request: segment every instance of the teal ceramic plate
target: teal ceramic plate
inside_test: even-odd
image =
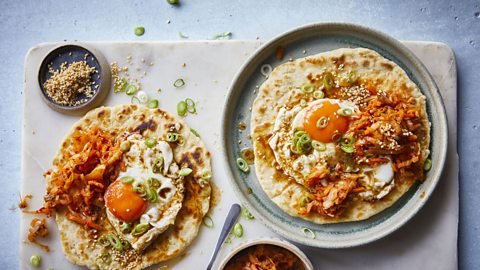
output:
[[[447,123],[444,105],[437,87],[429,73],[417,57],[398,41],[382,33],[363,26],[341,23],[323,23],[304,26],[285,33],[266,43],[253,54],[243,66],[232,82],[223,115],[223,144],[224,156],[229,166],[228,170],[232,187],[240,200],[252,213],[275,232],[288,239],[306,245],[327,248],[336,248],[357,246],[374,241],[391,233],[403,225],[417,213],[429,198],[441,176],[447,150]],[[365,47],[376,51],[388,59],[398,64],[419,87],[427,99],[427,110],[432,127],[431,132],[431,158],[434,165],[425,182],[416,184],[404,196],[388,209],[364,221],[322,225],[315,224],[286,214],[267,197],[257,180],[253,168],[249,174],[242,173],[236,166],[236,160],[242,148],[251,147],[251,142],[247,137],[250,130],[239,132],[238,122],[250,123],[250,108],[256,95],[254,90],[263,83],[265,79],[260,70],[265,63],[275,67],[289,60],[344,47]],[[278,46],[283,46],[285,54],[283,60],[279,61],[275,56]],[[315,234],[315,239],[303,233],[302,228],[310,228]]]

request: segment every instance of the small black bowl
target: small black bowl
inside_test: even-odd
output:
[[[39,85],[42,92],[43,100],[54,110],[65,114],[74,115],[78,115],[83,114],[92,109],[99,106],[106,97],[110,89],[111,81],[111,75],[110,68],[108,63],[101,53],[91,48],[87,49],[85,45],[67,44],[54,49],[47,54],[39,67],[38,78]],[[57,103],[51,98],[47,94],[43,86],[44,84],[53,75],[48,71],[51,66],[54,70],[58,70],[62,64],[66,62],[68,67],[72,62],[85,61],[90,67],[94,67],[98,72],[91,75],[91,79],[94,83],[92,86],[94,90],[94,93],[92,97],[87,97],[83,94],[78,96],[76,100],[82,100],[86,99],[86,101],[74,106],[63,105]]]

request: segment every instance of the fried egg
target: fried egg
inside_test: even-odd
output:
[[[277,115],[273,129],[273,133],[269,141],[269,145],[273,152],[278,165],[286,175],[291,176],[299,184],[304,185],[305,181],[314,168],[320,169],[327,166],[327,160],[336,158],[336,142],[348,131],[350,123],[350,117],[360,113],[359,108],[352,102],[344,100],[332,99],[319,99],[308,103],[304,106],[298,105],[290,109],[282,107]],[[360,184],[365,187],[365,191],[358,194],[365,199],[381,199],[389,193],[394,186],[393,175],[394,177],[393,166],[390,159],[387,155],[389,162],[373,168],[369,167],[361,168],[359,172],[360,176]],[[294,150],[293,140],[295,133],[300,130],[305,131],[312,140],[318,142],[322,145],[322,149],[318,149],[314,148],[310,151],[293,156]],[[350,112],[348,116],[338,114],[343,110],[347,110]],[[325,119],[326,125],[319,127],[318,124],[321,119]]]
[[[158,140],[154,146],[147,146],[145,139],[139,134],[131,134],[126,140],[130,146],[129,150],[123,154],[123,162],[126,170],[120,172],[119,177],[108,188],[105,194],[106,211],[108,219],[119,235],[123,236],[136,250],[143,250],[152,241],[174,223],[176,216],[181,208],[183,199],[184,189],[183,179],[177,175],[178,166],[173,160],[173,153],[168,142]]]

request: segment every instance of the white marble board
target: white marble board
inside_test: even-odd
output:
[[[173,113],[179,100],[189,97],[197,101],[198,115],[189,115],[185,119],[190,126],[199,132],[213,156],[214,181],[221,191],[221,201],[210,214],[215,224],[213,229],[202,227],[198,236],[182,257],[166,263],[172,269],[204,269],[209,259],[229,207],[237,200],[226,178],[226,165],[220,154],[221,113],[223,109],[225,97],[231,80],[242,64],[253,51],[261,45],[261,41],[200,41],[196,42],[149,42],[141,43],[115,42],[87,43],[104,54],[109,62],[116,61],[122,66],[128,66],[132,77],[140,78],[144,90],[153,98],[159,99],[161,107]],[[431,198],[422,210],[402,228],[386,238],[361,247],[331,250],[299,246],[311,259],[316,269],[457,269],[458,187],[458,159],[456,147],[457,115],[456,101],[457,95],[455,58],[452,51],[446,44],[426,42],[404,42],[424,62],[436,81],[444,99],[449,121],[449,152],[445,173]],[[36,46],[28,52],[25,62],[24,108],[22,143],[22,168],[21,193],[34,195],[28,209],[36,209],[41,206],[46,187],[41,173],[51,167],[51,161],[64,136],[78,117],[66,116],[53,111],[42,101],[37,80],[38,67],[44,55],[58,44],[49,43]],[[52,218],[48,224],[52,234],[43,241],[51,246],[52,252],[45,253],[35,246],[25,242],[29,224],[34,215],[21,213],[20,269],[34,269],[27,263],[32,254],[42,254],[42,270],[51,267],[55,269],[83,269],[70,265],[64,256],[59,241],[58,231]],[[220,259],[245,240],[262,237],[278,237],[257,220],[252,221],[241,219],[244,229],[244,236],[224,245],[220,254]],[[129,103],[131,98],[123,94],[110,93],[104,105]],[[187,84],[181,89],[173,88],[173,82],[181,76]],[[132,65],[127,64],[127,56],[132,56]],[[159,269],[160,264],[151,269]]]

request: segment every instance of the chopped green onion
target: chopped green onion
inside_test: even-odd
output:
[[[343,140],[340,145],[341,150],[347,153],[353,153],[355,150],[355,146],[354,148],[355,141],[353,137],[351,136],[343,136]]]
[[[180,38],[184,38],[185,39],[189,37],[185,34],[181,32],[178,33]]]
[[[180,116],[185,116],[187,112],[187,105],[185,101],[180,101],[177,105],[177,114]]]
[[[236,237],[239,238],[243,236],[243,227],[240,223],[236,223],[233,229],[233,231]]]
[[[426,159],[424,165],[424,171],[429,171],[432,167],[432,163],[431,159]]]
[[[326,145],[318,141],[314,140],[312,140],[312,147],[316,150],[322,152],[326,150]]]
[[[173,86],[177,88],[181,87],[185,85],[185,81],[182,79],[180,78],[176,80],[173,84]]]
[[[150,202],[154,203],[158,202],[158,195],[155,189],[151,188],[146,190],[146,195],[145,199]]]
[[[134,182],[132,186],[132,190],[140,195],[140,196],[145,197],[146,195],[146,189],[144,185],[140,182]]]
[[[254,164],[255,156],[254,152],[252,148],[246,148],[242,149],[240,153],[241,153],[241,157],[250,165]]]
[[[134,104],[141,104],[140,98],[139,100],[138,97],[134,96],[133,96],[131,100],[131,103]]]
[[[148,186],[155,189],[155,188],[159,188],[161,185],[160,181],[158,179],[151,177],[149,178],[148,178],[147,182]]]
[[[187,106],[187,111],[190,113],[196,113],[196,110],[195,103],[191,98],[187,98],[186,100],[185,98],[185,102]]]
[[[353,110],[349,108],[342,108],[344,109],[339,109],[337,112],[338,115],[343,116],[351,116],[353,114]]]
[[[212,228],[214,227],[214,223],[212,219],[209,215],[206,215],[203,219],[203,224],[208,228]]]
[[[211,171],[207,170],[204,170],[202,173],[201,178],[204,179],[208,180],[209,179],[213,176],[212,175]]]
[[[318,90],[317,90],[313,92],[313,97],[316,99],[320,99],[324,97],[324,93],[322,91]]]
[[[246,161],[242,158],[237,158],[236,162],[239,169],[245,173],[248,173],[250,169]]]
[[[303,85],[302,84],[301,91],[303,91],[305,93],[310,93],[314,92],[315,88],[315,86],[313,84],[307,83]]]
[[[148,108],[153,109],[157,108],[159,104],[158,100],[156,99],[151,99],[153,100],[148,100],[146,105],[147,105]]]
[[[142,91],[138,91],[136,95],[139,100],[141,104],[145,104],[148,100],[148,94],[147,96],[146,92]]]
[[[157,142],[158,141],[153,138],[146,138],[145,140],[145,144],[148,148],[152,148],[156,146]]]
[[[41,263],[41,256],[39,255],[32,255],[30,258],[30,264],[34,267],[39,267]]]
[[[200,136],[198,132],[192,128],[191,127],[191,131],[196,137],[200,138]]]
[[[112,233],[110,233],[106,235],[108,241],[112,247],[113,248],[118,251],[122,251],[123,249],[123,247],[122,242],[118,236]]]
[[[179,138],[179,134],[178,133],[170,132],[166,134],[168,135],[167,136],[166,140],[169,142],[177,142]]]
[[[164,158],[165,157],[161,156],[155,159],[152,165],[152,172],[155,173],[160,173],[163,167],[164,163]]]
[[[301,207],[305,207],[311,200],[310,199],[307,195],[305,195],[301,197],[300,200],[300,205]]]
[[[102,253],[100,257],[102,261],[108,264],[112,263],[111,262],[111,255],[109,253],[105,252],[106,253]]]
[[[228,39],[231,37],[232,33],[230,32],[223,32],[225,33],[221,33],[214,36],[213,39],[219,40]]]
[[[333,75],[329,72],[328,72],[324,74],[323,79],[323,83],[326,90],[331,90],[334,86],[334,80]]]
[[[130,232],[132,228],[132,226],[128,223],[123,223],[122,225],[121,223],[120,230],[121,232],[125,234]]]
[[[134,84],[129,84],[125,89],[126,94],[132,96],[130,95],[134,95],[138,90],[137,86],[133,85]]]
[[[134,182],[134,178],[130,176],[124,176],[121,178],[120,179],[123,184],[130,184]]]
[[[138,236],[143,234],[149,229],[150,225],[146,223],[141,223],[137,225],[136,225],[133,230],[131,234],[134,236]]]
[[[179,175],[184,177],[190,175],[188,174],[192,173],[192,169],[191,169],[187,167],[186,168],[182,168],[179,172]]]
[[[307,101],[304,99],[303,98],[300,102],[300,106],[305,107],[307,105]]]
[[[244,207],[242,207],[242,216],[246,218],[246,219],[253,220],[254,218],[254,216]]]
[[[316,127],[320,129],[322,129],[326,128],[329,122],[329,119],[327,117],[323,116],[319,118],[316,124]]]
[[[301,229],[303,230],[302,231],[304,235],[312,239],[315,239],[316,237],[315,233],[310,229],[305,227]]]
[[[204,187],[208,185],[209,183],[210,182],[206,179],[202,178],[200,180],[199,178],[198,184],[202,187]]]
[[[354,71],[353,70],[348,73],[347,80],[350,85],[354,84],[359,78],[358,74]]]
[[[142,36],[145,32],[145,28],[141,26],[139,26],[134,29],[134,34],[137,36]]]
[[[168,3],[172,5],[179,5],[180,4],[180,0],[167,0],[167,4]]]
[[[122,152],[128,152],[130,149],[131,145],[130,141],[126,140],[124,141],[120,144],[120,148]]]
[[[125,78],[121,78],[120,80],[115,81],[114,86],[114,93],[117,93],[125,91],[125,88],[128,83],[126,79]]]

